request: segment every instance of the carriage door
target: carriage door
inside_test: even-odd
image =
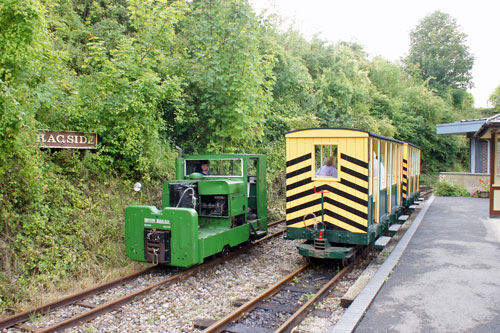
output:
[[[371,209],[373,221],[374,223],[378,223],[380,221],[379,217],[380,199],[380,156],[380,141],[376,139],[371,139],[372,144],[371,163],[371,177],[372,201],[372,209]]]
[[[500,216],[500,159],[499,155],[500,151],[500,133],[492,131],[490,143],[491,143],[491,153],[493,156],[490,155],[491,164],[490,171],[490,185],[491,183],[490,192],[490,215]]]
[[[387,212],[387,198],[388,194],[387,187],[387,169],[388,165],[387,160],[387,141],[379,141],[380,148],[379,155],[380,156],[379,163],[380,192],[379,199],[380,204],[379,211],[379,221]]]

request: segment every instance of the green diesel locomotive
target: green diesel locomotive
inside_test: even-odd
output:
[[[215,254],[226,252],[231,248],[254,238],[258,238],[267,234],[266,155],[228,154],[194,155],[176,158],[176,180],[164,182],[161,209],[151,206],[128,206],[125,211],[126,254],[133,260],[182,267],[187,267],[202,263],[204,259]]]

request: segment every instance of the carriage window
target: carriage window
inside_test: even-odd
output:
[[[386,170],[385,166],[387,161],[387,142],[381,142],[380,157],[380,189],[385,189],[386,187]]]
[[[338,149],[337,145],[314,145],[315,163],[315,177],[318,178],[332,178],[330,179],[338,178]]]

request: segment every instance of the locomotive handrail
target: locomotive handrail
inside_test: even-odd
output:
[[[324,222],[324,193],[331,193],[331,191],[323,189],[319,191],[318,192],[315,185],[314,188],[314,193],[321,193],[321,207],[322,221],[321,221],[326,231],[326,226]],[[316,231],[316,226],[315,229]]]

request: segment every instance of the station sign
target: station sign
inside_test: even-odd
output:
[[[78,149],[97,149],[97,133],[89,133],[69,131],[59,131],[39,130],[37,134],[37,142],[40,147],[45,148],[55,148]]]

